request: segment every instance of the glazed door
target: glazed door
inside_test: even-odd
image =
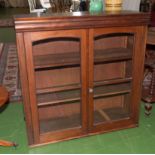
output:
[[[86,86],[86,55],[87,51],[86,46],[86,30],[65,30],[61,31],[51,31],[41,32],[25,33],[26,57],[28,63],[27,67],[29,83],[29,92],[32,116],[33,133],[34,139],[34,144],[43,143],[49,141],[56,141],[78,136],[85,134],[87,127],[87,122],[86,99],[86,95],[87,91]]]
[[[89,116],[90,120],[89,125],[90,132],[104,131],[122,128],[125,128],[131,126],[135,126],[138,119],[138,110],[140,99],[138,96],[138,93],[140,97],[142,76],[143,72],[144,52],[141,52],[142,47],[141,42],[144,37],[141,34],[144,28],[140,27],[130,27],[132,28],[124,27],[119,28],[114,28],[116,29],[109,28],[91,29],[89,35],[89,44],[90,48],[89,53],[89,100]],[[142,33],[144,35],[146,33]]]

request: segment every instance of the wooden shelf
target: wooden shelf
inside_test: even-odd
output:
[[[54,87],[50,87],[39,89],[37,89],[37,94],[49,93],[56,92],[64,91],[73,90],[80,89],[81,87],[81,86],[78,82],[77,84],[63,85]],[[129,78],[119,79],[113,79],[109,80],[99,81],[94,82],[94,87],[106,85],[115,84],[122,83],[131,82],[132,80],[132,79],[130,76]]]
[[[94,99],[97,98],[112,96],[122,94],[130,93],[131,91],[131,83],[122,83],[120,84],[111,85],[99,86],[94,88]]]
[[[41,94],[37,95],[38,102],[38,106],[45,106],[49,105],[62,104],[73,102],[79,101],[80,99],[81,93],[80,95],[80,90],[71,90],[69,91],[65,91],[53,93],[49,93]]]
[[[94,122],[95,124],[99,124],[105,122],[111,122],[116,120],[116,121],[129,118],[129,112],[125,109],[122,107],[115,107],[111,108],[103,109],[99,109],[95,111],[94,112]]]
[[[56,132],[63,130],[75,128],[80,128],[81,126],[81,115],[80,113],[76,113],[69,116],[67,112],[71,111],[70,110],[70,107],[68,107],[68,111],[64,110],[64,108],[65,107],[61,106],[61,112],[63,112],[64,116],[62,117],[58,116],[60,117],[54,117],[53,115],[53,118],[42,120],[40,122],[40,129],[41,133],[44,133],[58,131]]]
[[[73,53],[66,53],[56,54],[52,54],[37,56],[34,57],[34,61],[35,69],[47,68],[56,67],[61,67],[73,65],[78,65],[80,64],[80,60],[79,56],[80,57],[79,53],[75,52],[71,52]]]
[[[132,59],[132,53],[130,49],[124,48],[111,48],[113,49],[98,50],[95,51],[95,63],[105,62],[116,61],[127,60]]]
[[[102,81],[98,81],[94,82],[94,86],[96,87],[97,86],[109,85],[114,84],[118,84],[130,82],[132,81],[132,77],[130,77],[121,79],[120,78],[116,79],[106,80]]]
[[[37,94],[49,93],[50,91],[50,93],[55,92],[64,91],[71,90],[80,89],[81,87],[81,85],[79,84],[72,84],[70,85],[65,85],[61,86],[51,87],[39,89],[37,90]]]
[[[80,89],[77,89],[73,90],[63,91],[48,93],[38,94],[37,97],[38,102],[38,106],[59,105],[57,104],[60,104],[73,103],[81,100],[81,93]],[[124,82],[126,83],[113,84],[109,84],[101,86],[95,86],[94,91],[94,99],[96,98],[112,96],[117,95],[129,93],[131,92],[131,83],[129,82]],[[51,90],[52,92],[52,89]]]
[[[56,54],[52,54],[37,56],[34,57],[34,62],[35,68],[36,70],[46,68],[62,67],[69,66],[75,66],[80,65],[80,54],[77,52],[74,52],[70,53],[66,53]],[[95,53],[95,63],[107,62],[112,61],[116,61],[127,60],[132,58],[132,54],[130,50],[125,48],[114,48],[112,49],[100,50],[96,50]]]

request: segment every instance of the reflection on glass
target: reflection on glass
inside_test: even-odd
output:
[[[130,112],[131,108],[130,106],[131,100],[132,78],[131,67],[132,69],[132,58],[133,44],[133,40],[134,38],[132,34],[124,34],[119,33],[117,34],[110,34],[102,35],[95,37],[94,50],[94,123],[95,125],[108,122],[116,121],[129,118],[130,116]]]
[[[76,38],[55,38],[51,39],[43,40],[33,43],[33,51],[35,71],[36,81],[36,89],[38,109],[39,114],[40,132],[42,133],[60,131],[74,128],[81,127],[81,71],[80,66],[81,68],[80,51],[80,39]]]
[[[50,7],[48,7],[48,12],[53,12],[51,13],[56,12],[72,12],[87,11],[88,9],[88,5],[86,0],[49,0]]]

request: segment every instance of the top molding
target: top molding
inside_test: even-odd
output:
[[[79,29],[79,28],[83,29],[87,28],[106,27],[111,27],[116,26],[114,27],[125,26],[135,26],[148,25],[150,20],[150,14],[148,13],[137,12],[129,11],[123,11],[119,12],[106,12],[96,13],[82,12],[62,13],[56,13],[50,14],[44,13],[37,15],[38,14],[18,15],[14,16],[15,28],[17,32],[25,32],[38,31],[42,31],[68,29]]]

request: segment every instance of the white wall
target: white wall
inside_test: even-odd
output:
[[[140,1],[141,0],[123,0],[123,10],[128,10],[139,11]]]

